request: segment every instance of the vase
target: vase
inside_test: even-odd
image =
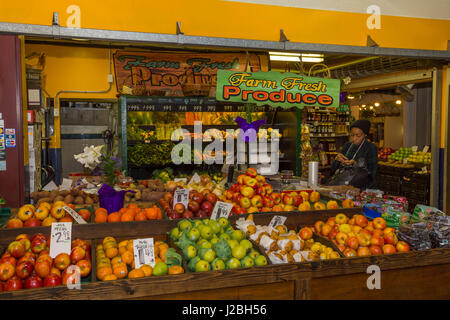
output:
[[[117,191],[106,183],[101,186],[98,192],[99,197],[100,207],[105,208],[108,212],[108,214],[119,211],[123,207],[125,194],[128,192],[136,193],[133,191],[129,191],[123,190],[121,191]]]

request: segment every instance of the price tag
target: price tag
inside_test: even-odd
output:
[[[173,208],[175,208],[175,205],[179,203],[182,203],[185,207],[186,208],[188,207],[189,195],[189,189],[177,189],[176,191],[175,189],[174,195]]]
[[[413,152],[417,152],[418,148],[418,146],[414,146],[411,148]]]
[[[427,153],[429,149],[429,146],[428,145],[424,146],[424,147],[422,152]]]
[[[61,253],[66,253],[70,255],[71,251],[71,240],[72,222],[56,222],[51,225],[50,251],[50,257],[54,258]]]
[[[65,190],[70,190],[72,186],[73,181],[70,179],[63,178],[63,181],[61,185],[60,186],[60,191]]]
[[[75,221],[79,224],[86,224],[87,222],[74,210],[67,206],[64,206],[63,209],[70,214]]]
[[[288,217],[280,216],[277,215],[273,217],[269,225],[269,227],[275,228],[278,225],[284,225],[285,222],[287,218]]]
[[[147,238],[143,239],[139,239],[133,240],[133,243],[135,268],[138,269],[143,265],[149,265],[153,267],[155,266],[154,243],[153,238]]]
[[[407,164],[408,162],[407,158],[404,158],[403,160],[403,164]]]
[[[176,178],[175,177],[174,182],[182,182],[186,183],[187,182],[187,178]]]
[[[189,180],[189,184],[194,183],[199,183],[200,181],[200,177],[196,172],[192,177],[190,181]]]
[[[423,172],[426,172],[427,171],[427,167],[425,165],[422,169]]]
[[[217,201],[210,218],[217,221],[219,218],[224,217],[228,219],[228,218],[233,207],[233,204],[219,201]]]

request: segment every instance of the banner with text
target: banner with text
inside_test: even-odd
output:
[[[116,83],[118,92],[131,95],[172,96],[184,96],[183,91],[183,85],[188,84],[211,85],[210,96],[214,97],[218,70],[226,70],[245,71],[247,61],[252,71],[261,71],[261,65],[260,57],[255,54],[229,53],[183,53],[149,52],[117,51],[114,55],[114,62],[116,77]]]
[[[339,107],[340,79],[330,79],[310,77],[292,73],[268,72],[245,72],[222,70],[218,70],[216,99],[221,101],[254,103],[258,105],[268,105],[285,108],[310,106]]]

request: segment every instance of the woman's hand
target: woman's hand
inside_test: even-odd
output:
[[[356,164],[356,161],[354,160],[347,160],[343,162],[345,165],[349,166],[353,164]]]
[[[346,161],[349,161],[349,159],[342,154],[340,153],[339,152],[335,158],[336,161],[340,162],[345,164]]]

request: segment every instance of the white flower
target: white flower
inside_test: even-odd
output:
[[[76,160],[83,165],[83,166],[92,170],[95,169],[96,166],[101,163],[101,151],[104,146],[105,145],[96,146],[95,148],[93,145],[89,147],[85,147],[83,153],[77,154],[79,155],[74,155],[75,160]]]

